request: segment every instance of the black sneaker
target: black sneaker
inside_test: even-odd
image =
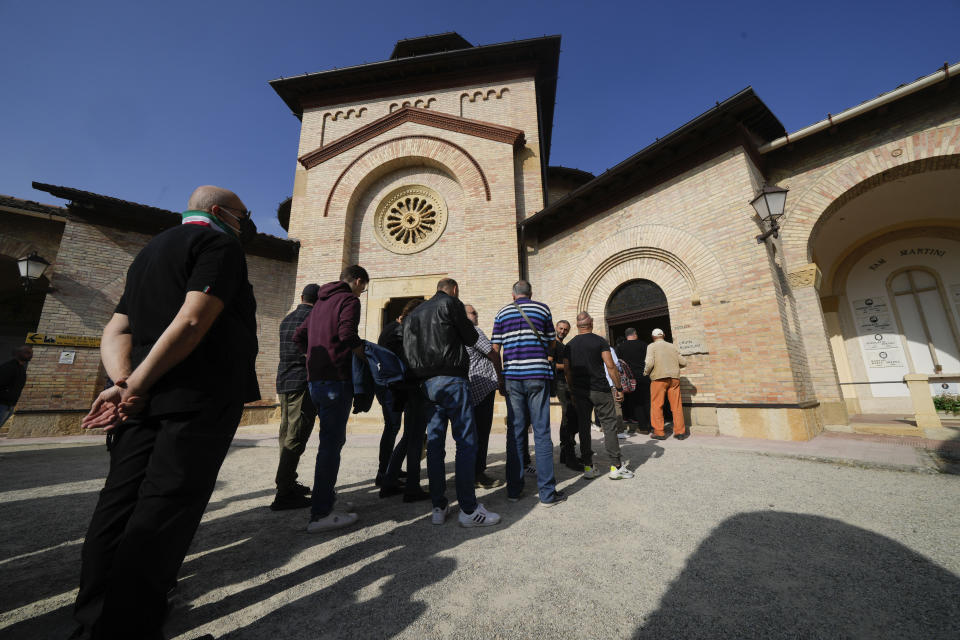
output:
[[[684,440],[689,437],[689,432],[684,432],[686,433],[678,434],[674,434],[674,438],[678,440]]]
[[[296,482],[291,492],[301,495],[306,496],[311,494],[311,488],[298,482]]]
[[[286,494],[284,495],[277,495],[270,507],[271,510],[275,511],[299,509],[311,506],[312,502],[310,498],[306,496],[297,494]]]
[[[410,503],[422,501],[430,499],[430,493],[418,487],[417,489],[409,492],[404,492],[403,498],[403,502]]]
[[[569,460],[564,463],[566,467],[572,470],[579,472],[584,472],[584,465],[576,458],[572,460]]]
[[[379,498],[386,498],[394,496],[399,495],[404,491],[402,487],[398,486],[381,486],[379,493]]]
[[[665,440],[669,437],[666,435],[658,435],[654,434],[650,436],[652,439],[659,440]]]
[[[567,495],[562,491],[555,491],[553,495],[548,501],[541,501],[541,504],[546,507],[552,507],[563,502],[567,500]]]
[[[493,478],[483,473],[475,475],[475,488],[480,488],[489,489],[501,487],[505,484],[503,480],[497,478]]]

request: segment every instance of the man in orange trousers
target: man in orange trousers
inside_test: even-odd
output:
[[[673,416],[673,429],[674,437],[680,440],[686,439],[689,435],[686,431],[681,402],[679,373],[680,369],[686,366],[686,361],[673,344],[665,341],[662,329],[654,329],[652,333],[653,343],[648,347],[645,361],[644,372],[651,380],[651,423],[654,433],[651,437],[660,440],[667,439],[664,430],[663,407],[665,395],[669,403]]]

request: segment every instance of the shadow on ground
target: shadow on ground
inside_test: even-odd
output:
[[[960,578],[889,538],[825,517],[771,511],[741,514],[723,521],[699,547],[661,601],[660,606],[636,631],[635,639],[690,638],[816,638],[913,639],[956,638],[960,611]]]
[[[492,528],[464,529],[457,526],[455,509],[443,527],[430,525],[430,501],[406,504],[398,498],[380,499],[371,479],[338,486],[338,500],[353,502],[361,520],[355,528],[316,536],[304,532],[309,510],[273,512],[267,508],[274,492],[270,488],[213,499],[179,575],[179,584],[166,630],[167,637],[194,636],[211,629],[218,638],[297,638],[388,637],[401,632],[424,613],[428,605],[415,597],[418,591],[449,577],[455,570],[468,570],[443,552],[514,525],[536,508],[535,483],[527,479],[526,498],[517,503],[507,503],[505,487],[478,497],[503,515],[503,523]],[[56,528],[55,514],[73,503],[65,531],[36,544],[24,543],[18,551],[35,550],[32,556],[5,561],[18,586],[1,596],[3,612],[72,591],[79,576],[79,544],[51,546],[82,535],[96,499],[96,492],[29,501],[18,513],[19,519],[39,517],[45,527]],[[4,630],[4,638],[64,638],[72,628],[72,604],[43,609]],[[490,456],[491,472],[503,476],[503,454]],[[454,501],[453,461],[448,463],[448,498]],[[257,506],[231,512],[231,504],[253,500]],[[578,491],[585,481],[578,480],[565,489],[570,495]],[[578,474],[558,469],[558,480],[570,479]]]

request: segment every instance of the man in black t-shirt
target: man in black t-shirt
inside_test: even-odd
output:
[[[636,328],[628,327],[624,333],[626,340],[616,348],[617,356],[628,364],[636,380],[636,389],[631,393],[625,394],[623,405],[623,416],[631,431],[635,429],[649,434],[650,428],[650,378],[643,375],[647,348],[647,343],[639,339]]]
[[[622,401],[623,391],[619,374],[612,357],[609,344],[604,338],[593,333],[593,318],[586,312],[580,312],[576,319],[578,334],[566,346],[564,371],[577,415],[581,446],[581,456],[584,467],[584,477],[590,479],[598,477],[600,473],[594,464],[590,431],[591,415],[595,408],[604,434],[604,446],[611,463],[609,477],[615,480],[632,478],[633,474],[621,460],[619,442],[617,436],[618,419],[614,401]],[[615,385],[610,388],[606,373]]]
[[[576,411],[571,401],[571,391],[565,376],[565,360],[567,356],[567,346],[563,341],[569,333],[571,328],[570,322],[561,319],[556,325],[556,339],[551,354],[556,372],[554,378],[557,398],[561,408],[561,422],[559,430],[560,452],[560,463],[576,471],[583,471],[583,465],[581,459],[577,458],[575,448],[575,436],[579,433]]]
[[[161,638],[168,591],[175,585],[177,573],[213,490],[215,481],[240,419],[244,403],[260,399],[255,368],[257,350],[255,301],[241,244],[257,235],[243,202],[229,190],[206,185],[193,192],[181,224],[154,237],[135,258],[128,271],[124,292],[101,339],[101,357],[108,377],[116,382],[99,395],[82,424],[86,428],[106,428],[111,467],[90,523],[82,551],[81,579],[74,614],[81,626],[73,638]]]

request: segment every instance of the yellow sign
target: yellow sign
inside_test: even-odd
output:
[[[67,335],[51,335],[39,333],[28,333],[26,337],[26,344],[33,345],[67,346],[96,347],[100,347],[100,337],[94,337]]]

